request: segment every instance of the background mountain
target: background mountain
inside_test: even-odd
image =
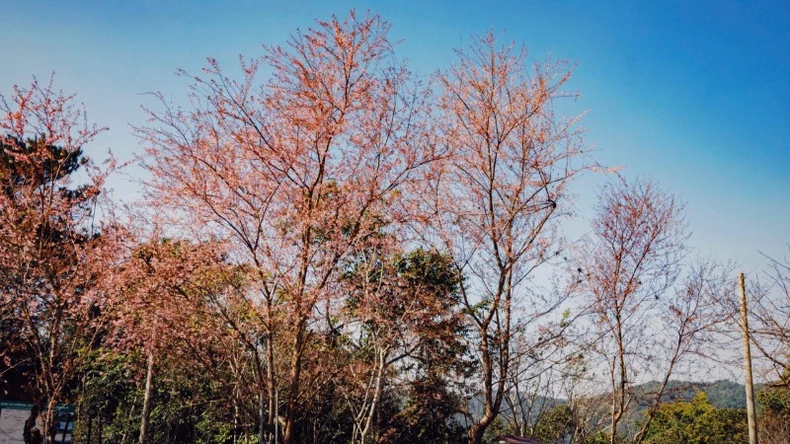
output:
[[[746,402],[744,385],[726,380],[720,380],[711,382],[671,381],[668,386],[667,392],[662,399],[664,403],[679,401],[689,401],[699,392],[705,392],[710,403],[717,408],[745,408]],[[636,394],[635,401],[639,411],[647,408],[653,396],[661,386],[658,382],[649,382],[636,387]]]

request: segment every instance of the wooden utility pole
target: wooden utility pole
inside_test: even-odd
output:
[[[756,416],[754,398],[754,394],[750,345],[750,337],[748,324],[745,285],[745,278],[743,273],[739,273],[740,302],[741,316],[741,322],[743,338],[743,345],[745,380],[746,399],[749,437],[749,444],[758,444]]]

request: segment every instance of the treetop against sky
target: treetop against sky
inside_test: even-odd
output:
[[[41,1],[7,2],[0,7],[0,37],[6,62],[0,66],[3,94],[14,84],[28,84],[31,74],[43,78],[56,71],[58,88],[77,93],[93,120],[108,128],[88,150],[88,154],[99,158],[108,146],[123,160],[142,151],[129,126],[145,121],[140,106],[153,104],[142,93],[156,90],[177,101],[184,97],[188,84],[172,74],[178,67],[196,73],[210,56],[231,69],[240,54],[254,58],[262,53],[261,44],[283,44],[294,29],[314,26],[314,19],[346,14],[349,9],[370,10],[391,22],[393,40],[403,39],[394,52],[418,75],[427,79],[437,70],[445,68],[456,58],[453,49],[469,45],[471,35],[493,30],[502,40],[525,44],[536,61],[549,55],[579,63],[567,90],[581,92],[579,100],[562,104],[571,115],[585,110],[586,142],[603,165],[626,165],[626,176],[650,176],[683,197],[692,233],[691,243],[701,254],[740,261],[748,273],[765,263],[759,252],[781,257],[790,221],[788,123],[790,44],[790,7],[780,1],[654,2],[565,2],[508,1],[486,4],[475,2],[401,2],[143,1],[128,3],[84,1]],[[578,190],[577,210],[582,219],[592,214],[594,190],[605,177],[587,174]],[[128,176],[116,176],[110,181],[120,198],[134,197],[143,172],[130,168]],[[579,233],[587,224],[579,222]]]

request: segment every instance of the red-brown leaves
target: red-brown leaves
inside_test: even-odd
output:
[[[195,244],[181,240],[157,239],[147,242],[140,242],[139,237],[125,233],[123,244],[119,243],[112,281],[108,281],[107,293],[112,298],[111,309],[107,314],[113,321],[115,328],[113,332],[114,345],[124,348],[144,347],[149,350],[170,347],[183,342],[199,343],[210,338],[214,332],[204,329],[210,325],[202,325],[213,301],[224,298],[231,281],[227,267],[223,260],[221,245],[214,243]]]
[[[5,137],[13,137],[23,140],[33,137],[39,139],[43,145],[55,145],[63,147],[66,151],[74,151],[91,141],[97,134],[105,129],[87,123],[84,111],[81,107],[74,103],[74,95],[64,96],[61,92],[54,90],[54,75],[47,85],[42,86],[35,77],[30,87],[23,87],[15,86],[12,98],[0,97],[0,109],[5,115],[0,122],[0,132]]]
[[[38,318],[33,313],[44,307],[54,316],[61,316],[56,310],[79,310],[87,308],[80,302],[91,294],[83,288],[92,277],[90,259],[99,241],[92,238],[95,232],[90,220],[105,175],[90,169],[86,182],[73,185],[73,174],[80,168],[91,168],[90,160],[82,157],[82,147],[101,130],[87,124],[83,111],[74,104],[72,96],[64,96],[54,90],[51,82],[43,88],[35,79],[29,88],[15,87],[13,98],[0,97],[0,105],[4,115],[0,122],[0,253],[0,269],[10,287],[1,293],[3,297],[13,299],[12,303],[30,308],[31,329]]]

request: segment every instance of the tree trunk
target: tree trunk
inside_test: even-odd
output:
[[[609,444],[614,444],[616,437],[616,431],[618,423],[618,419],[617,400],[617,394],[613,384],[613,390],[612,394],[611,407],[610,430]]]
[[[282,438],[283,444],[293,444],[293,421],[289,414],[289,416],[286,416],[282,434]]]
[[[89,416],[87,426],[87,436],[86,443],[88,444],[92,444],[92,430],[93,418]]]
[[[236,444],[238,443],[240,427],[239,424],[239,416],[238,393],[238,388],[234,388],[233,407],[233,427],[232,444]]]
[[[298,321],[296,336],[294,343],[294,348],[291,355],[289,389],[287,405],[282,432],[282,440],[283,444],[293,444],[295,441],[294,428],[297,415],[297,400],[299,393],[299,388],[301,372],[301,357],[304,345],[304,328],[307,319],[303,317]]]
[[[54,426],[55,410],[56,403],[53,399],[48,402],[46,411],[42,414],[42,426],[43,430],[41,432],[44,438],[44,442],[49,443],[54,443],[56,431]]]
[[[482,444],[482,440],[485,430],[486,429],[478,424],[473,424],[469,431],[469,444]]]
[[[39,409],[37,405],[34,405],[31,409],[30,415],[28,419],[24,422],[23,429],[23,440],[25,444],[31,444],[33,430],[36,426],[36,421],[39,415]]]
[[[625,353],[621,315],[619,311],[616,313],[617,331],[617,337],[618,355],[619,377],[618,386],[619,394],[613,391],[611,429],[610,444],[615,444],[617,436],[617,426],[625,411],[625,394],[627,383],[627,374],[625,360]]]
[[[271,315],[273,311],[272,299],[268,297],[267,302],[266,318],[267,324],[266,341],[266,369],[265,380],[260,382],[265,382],[265,386],[268,404],[268,416],[266,420],[272,444],[277,444],[278,439],[277,432],[279,425],[279,407],[278,400],[276,396],[276,387],[274,371],[275,365],[275,355],[274,348],[275,340],[272,325]],[[261,426],[263,426],[264,417],[261,411]],[[265,377],[261,371],[261,377]],[[263,443],[263,441],[258,442]]]
[[[388,353],[388,348],[379,351],[377,358],[377,372],[375,381],[373,397],[365,422],[364,427],[360,429],[360,444],[365,444],[367,436],[371,429],[372,425],[372,421],[376,411],[380,397],[382,386],[383,375],[386,364],[386,357]]]
[[[140,434],[138,444],[144,444],[147,440],[147,435],[149,426],[151,403],[152,388],[154,372],[154,353],[152,349],[148,354],[147,363],[147,368],[145,388],[143,407],[141,413]]]
[[[266,420],[264,404],[265,402],[264,398],[263,393],[260,393],[259,396],[258,415],[259,413],[259,425],[258,442],[262,444],[265,443],[264,438],[266,426]]]

